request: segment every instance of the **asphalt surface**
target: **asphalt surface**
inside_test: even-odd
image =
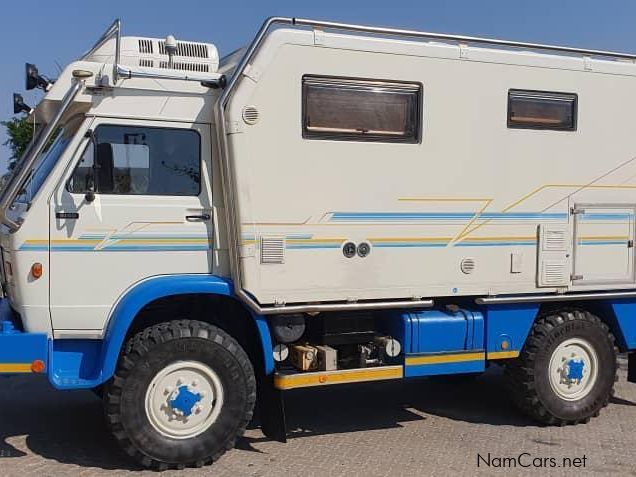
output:
[[[264,437],[255,422],[235,448],[210,467],[165,473],[161,475],[268,476],[333,476],[523,475],[636,475],[636,385],[625,382],[625,363],[622,359],[620,377],[612,403],[586,426],[542,427],[520,415],[507,399],[500,374],[496,367],[478,379],[467,383],[459,383],[422,380],[300,390],[288,394],[286,398],[290,436],[287,444],[273,442]],[[89,391],[61,392],[52,390],[44,379],[28,377],[0,378],[0,476],[118,476],[140,471],[117,447],[105,429],[100,400]]]

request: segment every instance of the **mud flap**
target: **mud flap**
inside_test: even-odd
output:
[[[628,366],[627,381],[629,382],[636,383],[636,352],[632,352],[628,354]]]
[[[261,375],[258,381],[258,399],[257,404],[262,431],[265,436],[273,440],[284,443],[286,442],[286,422],[283,392],[275,388],[273,374],[268,376]]]

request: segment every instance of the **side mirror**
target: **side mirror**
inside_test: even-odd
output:
[[[26,90],[31,90],[35,88],[40,88],[45,91],[49,90],[53,83],[54,82],[39,74],[37,67],[34,65],[26,62],[25,67],[25,84]]]
[[[97,190],[100,192],[111,193],[114,189],[114,163],[112,145],[109,143],[100,143],[96,145],[95,154],[95,177]]]
[[[13,110],[14,114],[18,114],[22,112],[29,114],[34,110],[24,102],[22,95],[17,93],[13,93]]]
[[[31,90],[37,88],[38,84],[39,73],[36,66],[27,62],[25,65],[25,86],[26,90]]]

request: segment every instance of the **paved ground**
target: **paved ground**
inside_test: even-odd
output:
[[[272,442],[263,437],[256,425],[250,429],[235,449],[210,468],[186,471],[179,475],[252,476],[320,476],[361,475],[366,477],[412,475],[518,475],[544,475],[545,469],[497,468],[497,458],[516,457],[523,453],[521,464],[531,464],[533,458],[547,458],[546,465],[561,465],[563,458],[585,458],[585,468],[549,468],[549,475],[636,475],[636,384],[627,384],[623,368],[616,396],[608,408],[588,425],[551,428],[540,427],[520,416],[505,398],[500,373],[494,370],[469,384],[440,383],[426,380],[296,391],[287,398],[291,437],[287,444]],[[101,416],[101,402],[89,392],[58,392],[50,390],[46,382],[23,378],[0,379],[0,476],[57,476],[128,475],[137,470],[117,448],[107,434]],[[478,453],[486,460],[490,452],[492,468],[482,462],[478,468]]]

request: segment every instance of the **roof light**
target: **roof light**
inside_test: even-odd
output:
[[[93,72],[87,70],[83,70],[77,69],[79,70],[73,70],[72,72],[72,76],[77,79],[85,79],[89,78],[93,76]]]

